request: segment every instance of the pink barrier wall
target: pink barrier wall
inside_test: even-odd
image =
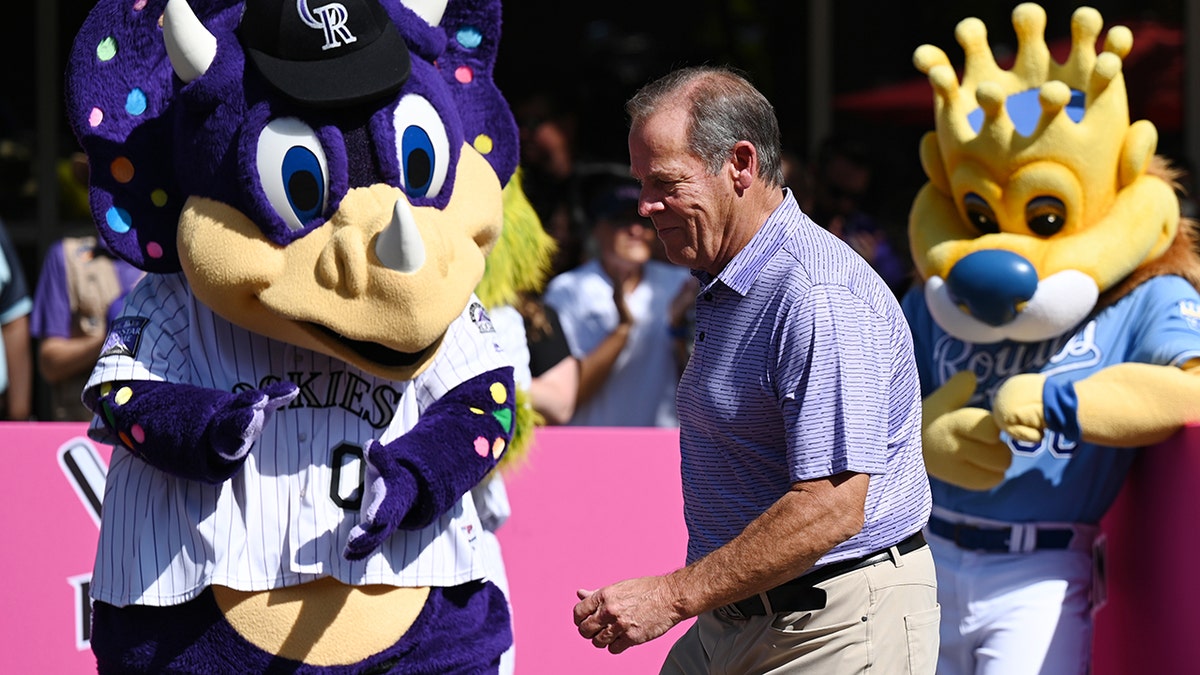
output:
[[[0,601],[4,626],[0,633],[0,673],[95,673],[95,662],[88,647],[89,609],[86,591],[91,574],[98,535],[98,508],[111,449],[86,440],[84,423],[0,423],[0,450],[4,455],[4,470],[0,472],[0,494],[4,497],[0,511],[0,540],[4,543],[0,560]]]
[[[677,430],[541,428],[529,461],[506,478],[513,516],[498,532],[508,573],[515,626],[517,673],[589,675],[657,673],[671,645],[691,622],[679,625],[660,638],[617,655],[596,648],[578,634],[572,618],[577,588],[592,590],[620,580],[672,571],[685,563],[687,536],[683,525]]]
[[[1197,535],[1196,517],[1200,514],[1200,426],[1188,426],[1168,442],[1142,452],[1117,500],[1103,521],[1107,552],[1107,602],[1095,612],[1094,658],[1093,675],[1122,675],[1130,673],[1196,673],[1200,667],[1200,578],[1195,569],[1200,557],[1200,539]]]
[[[513,516],[499,533],[509,573],[517,639],[518,674],[654,673],[686,622],[659,639],[616,656],[595,648],[577,635],[571,617],[576,588],[593,588],[625,578],[664,572],[682,565],[686,540],[682,519],[676,430],[575,429],[541,429],[529,461],[508,477]],[[86,593],[97,535],[97,508],[110,450],[85,440],[83,424],[5,424],[0,424],[5,469],[1,474],[0,536],[5,543],[0,562],[0,607],[5,609],[4,630],[0,630],[0,673],[77,673],[95,670],[88,646]],[[1095,675],[1192,672],[1200,657],[1200,620],[1193,608],[1200,606],[1200,588],[1190,564],[1200,558],[1200,539],[1194,536],[1194,515],[1200,512],[1200,427],[1191,427],[1167,443],[1143,453],[1121,495],[1104,522],[1108,548],[1108,600],[1096,613]]]

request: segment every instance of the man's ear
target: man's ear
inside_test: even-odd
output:
[[[740,190],[748,189],[752,183],[757,173],[757,151],[754,145],[748,141],[740,141],[732,148],[730,166],[735,186]]]

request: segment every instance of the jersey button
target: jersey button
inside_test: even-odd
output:
[[[299,432],[297,436],[298,440],[303,442],[307,440],[307,434],[303,432]]]

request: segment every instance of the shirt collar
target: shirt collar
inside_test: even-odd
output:
[[[746,296],[758,275],[778,249],[784,245],[791,225],[802,213],[791,190],[784,187],[784,199],[743,249],[737,253],[734,257],[715,278],[740,295]],[[701,281],[702,286],[708,287],[714,281],[713,277],[705,272],[697,270],[692,273]]]

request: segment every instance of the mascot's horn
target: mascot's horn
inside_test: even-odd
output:
[[[215,36],[207,30],[195,14],[186,0],[169,0],[163,13],[163,28],[165,45],[174,71],[185,84],[191,82],[205,73],[215,58],[217,43]]]

